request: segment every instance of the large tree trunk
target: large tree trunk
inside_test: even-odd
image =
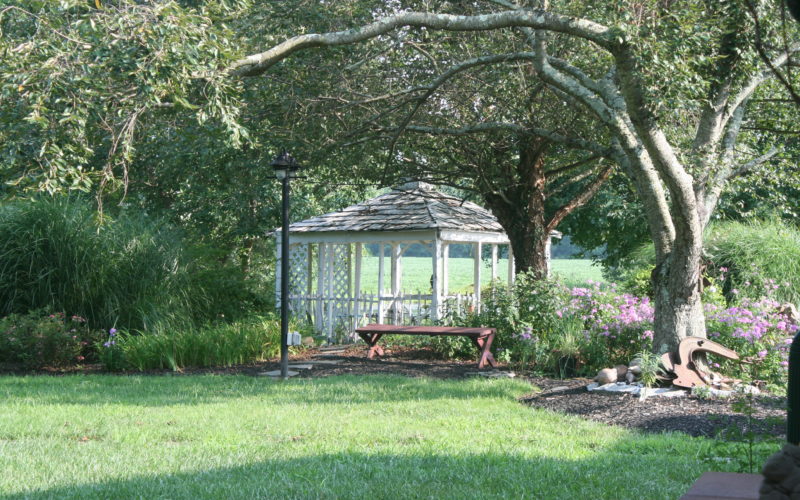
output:
[[[677,351],[677,347],[680,341],[689,336],[706,337],[704,310],[701,299],[702,285],[702,269],[701,264],[702,238],[693,238],[690,242],[679,233],[672,250],[658,263],[652,274],[655,307],[653,350],[658,353]]]

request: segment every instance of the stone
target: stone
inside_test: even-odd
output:
[[[781,451],[774,454],[769,457],[762,468],[762,475],[768,480],[773,483],[778,483],[789,477],[789,476],[795,468],[793,461]]]
[[[305,361],[305,364],[318,365],[335,365],[340,364],[344,361],[340,359],[316,359]]]
[[[617,370],[613,368],[606,368],[600,370],[594,380],[598,382],[601,386],[612,383],[617,381]]]
[[[637,376],[641,375],[642,370],[641,367],[642,360],[639,358],[635,358],[629,363],[629,367],[628,370]]]
[[[628,370],[625,375],[625,379],[628,384],[632,384],[636,379],[636,376],[632,371]]]
[[[315,345],[315,341],[313,337],[309,336],[307,336],[302,338],[302,345],[309,347],[313,347]]]
[[[641,400],[654,397],[665,397],[670,398],[679,397],[683,397],[687,395],[687,391],[679,388],[670,387],[666,388],[645,388],[644,386],[639,394]]]
[[[792,467],[790,474],[780,482],[780,487],[787,491],[792,491],[797,490],[800,486],[800,468]]]
[[[289,369],[300,370],[308,370],[313,368],[313,364],[290,364],[288,365]]]
[[[642,387],[636,384],[632,385],[621,383],[612,383],[601,385],[596,382],[587,385],[587,390],[590,392],[598,391],[599,392],[622,393],[628,393],[634,395],[638,395]]]
[[[265,372],[261,372],[257,374],[261,376],[277,377],[281,377],[281,370],[274,370],[273,371]],[[299,372],[290,370],[286,372],[289,377],[295,376],[299,374]]]
[[[617,379],[620,380],[624,378],[628,370],[628,366],[621,364],[614,366],[617,372]]]
[[[794,304],[790,303],[787,303],[782,305],[777,308],[777,312],[786,316],[789,321],[793,324],[797,325],[800,320],[800,314]]]

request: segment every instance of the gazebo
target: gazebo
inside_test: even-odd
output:
[[[497,279],[498,263],[498,245],[508,246],[508,283],[514,283],[513,255],[506,235],[494,216],[479,205],[439,192],[430,185],[420,182],[412,182],[393,189],[387,193],[337,212],[321,215],[290,225],[289,278],[289,306],[294,315],[307,317],[319,331],[332,338],[337,330],[350,333],[360,324],[371,322],[401,324],[416,323],[424,319],[437,320],[452,307],[480,309],[481,301],[482,266],[481,257],[485,245],[491,245],[491,280]],[[423,244],[431,250],[431,288],[424,293],[408,294],[402,288],[402,256],[414,244]],[[452,244],[468,244],[473,246],[473,292],[469,294],[449,294],[449,249]],[[362,293],[362,265],[365,245],[377,246],[378,270],[377,293]],[[384,278],[387,256],[391,272],[388,287]],[[280,232],[276,231],[278,262],[285,257],[280,254]],[[276,280],[276,298],[280,304],[280,273]]]

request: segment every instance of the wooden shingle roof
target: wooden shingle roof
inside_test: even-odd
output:
[[[487,210],[476,204],[437,191],[430,185],[423,183],[408,183],[389,192],[362,203],[351,206],[337,212],[322,215],[291,224],[289,229],[293,233],[320,232],[393,231],[448,229],[463,231],[505,233],[496,218]]]

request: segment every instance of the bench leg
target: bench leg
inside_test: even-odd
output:
[[[483,369],[487,362],[493,367],[497,366],[496,362],[490,350],[495,334],[492,333],[484,337],[473,338],[473,341],[479,349],[480,353],[478,364],[478,369]]]
[[[384,353],[383,349],[377,345],[377,343],[383,334],[379,333],[359,333],[359,336],[366,342],[369,347],[367,357],[369,359],[373,359],[375,355],[382,356]]]

